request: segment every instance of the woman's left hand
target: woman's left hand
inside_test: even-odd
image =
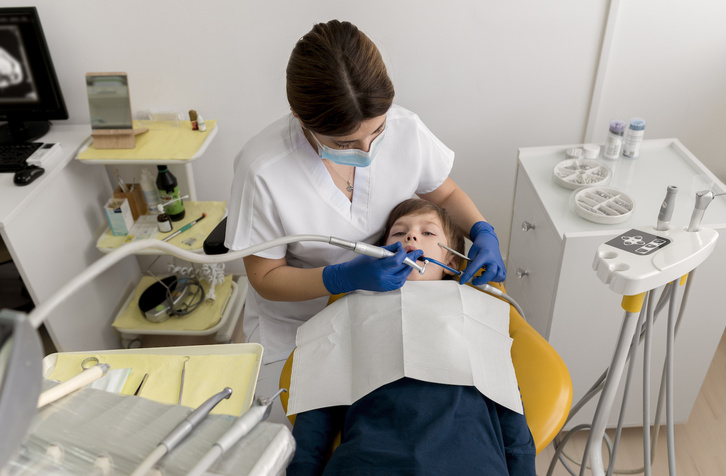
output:
[[[484,221],[479,221],[472,226],[470,233],[472,244],[468,254],[470,261],[460,278],[460,284],[464,284],[483,267],[485,268],[484,272],[473,280],[471,284],[478,285],[486,284],[491,281],[498,282],[504,281],[506,277],[506,271],[500,251],[499,246],[499,242],[492,226],[488,223]]]

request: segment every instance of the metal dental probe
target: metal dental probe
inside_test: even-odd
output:
[[[179,395],[178,404],[181,405],[182,401],[182,394],[184,385],[185,375],[185,367],[186,363],[190,358],[189,356],[185,356],[186,358],[183,362],[181,374],[181,380],[180,384]]]
[[[439,246],[454,254],[459,257],[464,259],[468,261],[471,261],[471,259],[455,250],[441,243],[438,243]]]

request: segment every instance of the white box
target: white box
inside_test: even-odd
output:
[[[130,230],[134,223],[132,214],[128,200],[126,199],[110,198],[104,207],[106,215],[108,221],[113,235],[117,236],[124,235],[128,235]]]

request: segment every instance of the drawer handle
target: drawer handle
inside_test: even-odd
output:
[[[531,223],[527,221],[523,221],[522,224],[522,231],[524,231],[525,232],[536,228],[534,223]]]
[[[529,270],[524,269],[520,268],[517,268],[516,273],[517,277],[521,279],[530,274]]]

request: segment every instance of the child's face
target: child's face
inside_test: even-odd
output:
[[[395,221],[386,240],[386,246],[397,241],[402,243],[407,253],[418,249],[423,250],[425,257],[429,257],[452,267],[451,254],[437,244],[440,243],[448,246],[448,240],[438,215],[433,212],[421,213],[423,214],[406,215]],[[429,262],[423,275],[414,270],[410,273],[408,280],[441,280],[445,274],[453,274],[443,268]]]

